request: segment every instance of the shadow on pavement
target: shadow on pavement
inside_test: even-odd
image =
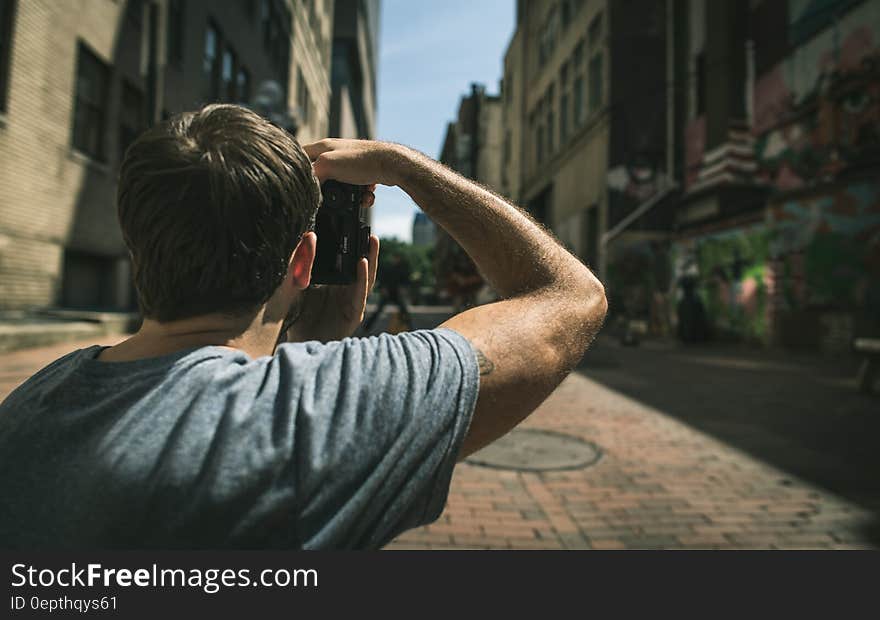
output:
[[[878,543],[880,537],[880,395],[858,394],[855,384],[857,360],[824,358],[712,345],[687,346],[647,344],[640,347],[624,347],[609,338],[601,338],[587,354],[577,371],[624,395],[641,402],[766,463],[860,505],[879,516],[863,535]]]

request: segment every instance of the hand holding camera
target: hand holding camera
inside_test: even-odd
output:
[[[287,334],[287,341],[319,340],[324,341],[336,340],[351,336],[363,321],[367,296],[375,283],[378,261],[379,239],[370,233],[367,211],[373,205],[375,184],[361,180],[372,178],[368,164],[353,177],[335,167],[328,171],[334,174],[333,178],[319,175],[318,170],[326,166],[315,166],[315,172],[321,182],[322,202],[316,217],[315,233],[317,237],[316,255],[312,271],[312,285],[304,292],[302,312]],[[305,149],[316,164],[315,145],[306,145]],[[362,183],[344,182],[350,180]]]

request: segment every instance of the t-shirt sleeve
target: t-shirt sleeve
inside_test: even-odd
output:
[[[273,363],[278,364],[279,396],[291,393],[291,481],[295,484],[297,509],[297,537],[304,548],[374,548],[382,546],[403,530],[437,520],[444,507],[454,466],[471,421],[479,389],[479,373],[471,343],[455,331],[443,328],[330,343],[289,344],[280,346]]]

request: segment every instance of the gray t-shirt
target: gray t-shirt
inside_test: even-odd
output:
[[[478,367],[469,341],[450,329],[439,329],[329,343],[282,344],[274,355],[251,360],[245,353],[222,347],[203,347],[156,358],[125,362],[96,361],[102,347],[80,349],[50,364],[14,391],[0,406],[0,548],[379,548],[403,530],[436,520],[444,507],[454,464],[471,419],[478,392]]]

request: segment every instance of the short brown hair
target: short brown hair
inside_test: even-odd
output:
[[[134,281],[144,316],[163,322],[210,313],[240,314],[255,309],[268,300],[284,278],[291,255],[303,233],[311,227],[321,194],[307,155],[293,136],[248,109],[234,105],[214,104],[175,117],[145,132],[128,149],[121,167],[117,199],[119,222],[132,258]]]

